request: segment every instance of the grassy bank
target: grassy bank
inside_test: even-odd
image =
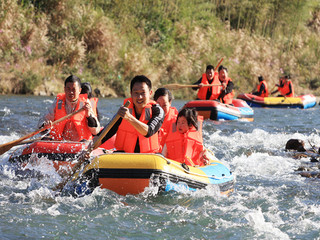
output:
[[[297,94],[310,93],[320,95],[320,4],[315,0],[263,0],[259,1],[249,0],[232,1],[210,0],[134,0],[130,1],[110,0],[19,0],[3,0],[0,4],[0,94],[12,93],[39,94],[46,95],[55,94],[63,90],[63,81],[70,74],[78,75],[84,81],[90,82],[94,88],[98,88],[107,96],[127,96],[129,83],[134,75],[141,74],[148,76],[156,87],[169,83],[189,84],[199,79],[207,64],[216,65],[221,58],[235,84],[237,93],[251,91],[256,84],[258,75],[263,75],[271,88],[283,74],[291,74]],[[190,90],[180,90],[174,92],[176,98],[192,98],[195,94]]]

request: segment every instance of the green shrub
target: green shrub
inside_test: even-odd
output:
[[[7,80],[13,78],[9,74],[15,74],[17,92],[32,92],[36,82],[34,75],[43,80],[48,74],[52,80],[73,73],[94,84],[103,84],[114,89],[121,97],[129,93],[128,85],[135,74],[145,74],[151,79],[156,87],[169,83],[189,84],[197,80],[203,72],[207,64],[215,65],[223,57],[223,63],[229,70],[230,77],[234,79],[237,90],[244,91],[256,84],[256,77],[262,74],[272,85],[284,71],[290,72],[301,88],[319,89],[316,80],[320,73],[320,28],[318,24],[320,19],[319,0],[263,0],[259,1],[251,0],[228,1],[214,0],[133,0],[127,3],[121,0],[19,0],[2,0],[0,4],[0,52],[1,57],[0,68]],[[179,97],[193,97],[195,92],[189,89],[175,91]],[[26,72],[21,79],[21,72]],[[42,66],[37,68],[38,63]]]
[[[39,86],[42,82],[42,78],[36,74],[32,71],[27,71],[29,72],[24,73],[22,77],[23,81],[23,85],[21,91],[22,94],[31,94],[34,92],[35,88]]]

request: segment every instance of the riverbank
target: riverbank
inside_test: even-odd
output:
[[[155,88],[171,83],[190,84],[198,80],[208,64],[216,65],[223,57],[222,64],[228,68],[229,75],[234,81],[236,94],[251,91],[258,82],[258,76],[262,75],[272,87],[281,76],[290,74],[297,95],[311,93],[320,96],[320,10],[317,0],[299,1],[267,1],[263,2],[241,1],[232,4],[228,1],[192,2],[186,0],[167,2],[153,0],[143,1],[133,0],[129,6],[116,2],[82,0],[74,2],[70,0],[56,1],[6,1],[0,5],[3,15],[0,31],[0,53],[3,57],[0,63],[0,94],[11,94],[55,95],[63,90],[63,81],[70,73],[79,76],[83,82],[90,82],[94,89],[98,88],[105,96],[116,97],[128,96],[130,80],[136,75],[143,74],[151,79]],[[189,89],[175,91],[176,98],[194,98],[194,92]]]

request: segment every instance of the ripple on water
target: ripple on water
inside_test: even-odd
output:
[[[309,111],[295,109],[289,110],[255,109],[255,122],[229,122],[217,123],[209,121],[204,123],[203,132],[205,146],[214,152],[215,156],[228,164],[236,177],[235,191],[229,198],[219,195],[215,187],[195,192],[186,191],[182,188],[180,193],[172,193],[156,194],[157,189],[151,187],[138,196],[120,196],[110,191],[98,188],[90,195],[78,198],[67,195],[58,195],[50,188],[62,180],[48,160],[44,158],[35,166],[31,162],[25,167],[30,170],[27,174],[17,170],[8,162],[9,154],[5,153],[0,158],[0,219],[1,237],[9,239],[36,239],[41,237],[49,239],[55,238],[70,239],[90,238],[107,239],[179,239],[183,238],[202,239],[319,239],[320,219],[320,184],[319,179],[308,179],[300,177],[294,170],[309,159],[293,159],[284,151],[285,143],[291,138],[298,138],[304,140],[307,146],[312,145],[320,146],[319,128],[320,118],[318,118],[319,106]],[[27,132],[32,132],[40,115],[44,114],[47,108],[53,102],[53,98],[36,97],[28,100],[28,105],[23,105],[24,111],[20,111],[24,97],[5,100],[6,108],[0,109],[0,116],[3,121],[0,127],[0,142],[5,143],[19,138]],[[123,102],[123,99],[99,99],[99,112],[102,117],[102,125],[106,124]],[[174,100],[178,107],[183,105],[184,101]]]

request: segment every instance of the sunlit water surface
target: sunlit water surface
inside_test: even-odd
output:
[[[186,239],[320,239],[320,217],[320,180],[303,178],[294,171],[309,159],[293,159],[284,150],[286,142],[291,138],[298,138],[315,145],[320,146],[319,128],[320,124],[319,106],[308,110],[294,109],[263,109],[255,108],[255,122],[218,122],[206,121],[203,128],[205,146],[214,152],[217,157],[228,165],[236,176],[235,192],[229,198],[218,195],[214,190],[203,190],[196,192],[154,194],[154,189],[147,189],[143,194],[136,196],[120,196],[107,190],[97,189],[91,195],[79,198],[67,196],[56,196],[51,187],[60,180],[50,163],[43,158],[43,164],[34,168],[42,177],[35,174],[28,177],[16,171],[8,161],[8,152],[0,157],[0,239]],[[53,97],[0,96],[0,144],[14,140],[35,130],[38,119],[53,101]],[[124,99],[100,99],[98,107],[102,118],[102,124],[106,124],[116,112]],[[186,101],[175,100],[173,105],[180,109]]]

